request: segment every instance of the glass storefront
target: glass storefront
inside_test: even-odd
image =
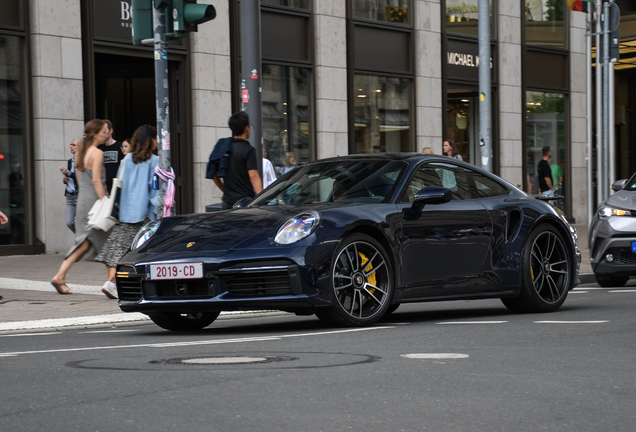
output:
[[[309,162],[312,158],[310,133],[311,111],[310,107],[311,69],[267,64],[263,64],[262,85],[263,148],[267,158],[271,161],[278,177],[295,165]]]
[[[446,0],[445,4],[446,24],[446,29],[448,33],[454,33],[478,37],[478,6],[479,0]],[[493,18],[493,0],[490,3],[490,17],[491,39],[496,37],[495,31],[496,27]]]
[[[310,9],[310,0],[261,0],[261,4],[269,4],[273,5],[290,7],[302,9]]]
[[[566,33],[565,18],[569,9],[564,0],[527,0],[525,3],[526,27],[526,44],[554,48],[567,48],[566,41]]]
[[[16,36],[0,35],[0,210],[9,218],[9,224],[0,225],[0,245],[26,244],[29,240],[27,219],[28,210],[27,187],[27,168],[25,142],[24,93],[23,52],[22,39]]]
[[[352,0],[352,14],[354,18],[368,19],[368,20],[388,22],[394,24],[403,24],[410,25],[412,20],[410,16],[412,9],[410,0]]]
[[[354,105],[355,141],[356,153],[397,152],[411,151],[412,79],[370,75],[356,75],[354,77]]]
[[[526,155],[528,176],[525,187],[526,192],[536,194],[540,193],[537,175],[537,166],[543,157],[542,150],[545,146],[550,147],[552,156],[549,162],[552,169],[554,184],[562,183],[561,188],[557,189],[557,193],[564,195],[567,189],[566,184],[569,179],[565,176],[567,155],[566,136],[566,114],[565,110],[566,98],[565,94],[527,91],[526,96]]]

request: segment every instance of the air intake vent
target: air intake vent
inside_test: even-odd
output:
[[[521,211],[517,209],[509,211],[507,219],[506,236],[506,241],[509,242],[513,241],[516,237],[519,231],[521,225],[522,215]]]

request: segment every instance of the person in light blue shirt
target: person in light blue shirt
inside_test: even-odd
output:
[[[118,298],[115,282],[116,266],[119,260],[125,255],[138,231],[148,222],[156,219],[156,206],[158,191],[153,189],[152,182],[158,162],[158,157],[152,153],[157,147],[157,133],[155,128],[149,125],[139,126],[131,140],[131,150],[124,158],[119,168],[117,176],[122,179],[121,195],[119,215],[119,223],[113,230],[100,254],[94,260],[103,263],[107,266],[108,281],[104,284],[102,291],[106,296],[112,299]]]

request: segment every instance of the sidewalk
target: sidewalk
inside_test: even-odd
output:
[[[25,330],[123,326],[150,322],[148,317],[139,313],[123,313],[119,308],[116,300],[110,300],[100,290],[106,279],[105,265],[94,262],[79,262],[73,266],[67,277],[67,283],[73,295],[59,295],[49,282],[65,257],[61,254],[50,255],[9,256],[0,258],[0,299],[0,333]],[[594,281],[589,258],[587,226],[577,223],[578,241],[583,257],[581,265],[581,283],[589,283]],[[225,313],[221,316],[236,315]]]

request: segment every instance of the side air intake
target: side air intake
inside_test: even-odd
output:
[[[521,226],[522,214],[520,210],[514,209],[509,212],[507,218],[506,237],[506,241],[510,242],[514,240],[518,234]]]

